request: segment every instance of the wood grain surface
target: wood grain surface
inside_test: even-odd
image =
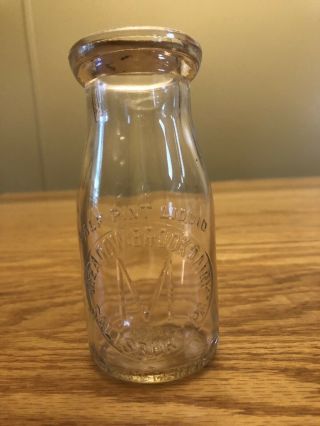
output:
[[[155,385],[137,385],[122,383],[107,377],[94,366],[89,355],[85,327],[76,226],[76,211],[73,193],[49,193],[0,195],[0,343],[0,424],[7,425],[189,425],[320,425],[320,419],[320,183],[320,178],[302,179],[220,183],[215,185],[220,314],[221,320],[221,343],[215,361],[201,373],[187,379],[169,384]]]

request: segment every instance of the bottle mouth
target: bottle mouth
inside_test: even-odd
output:
[[[69,62],[76,79],[84,86],[100,76],[122,74],[150,74],[169,73],[192,80],[197,73],[200,66],[202,52],[199,44],[189,36],[177,30],[160,27],[124,27],[93,34],[81,39],[72,46],[69,53]]]

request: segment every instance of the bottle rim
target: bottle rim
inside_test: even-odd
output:
[[[111,58],[119,57],[120,53],[120,60],[127,59],[129,51],[129,57],[135,57],[135,70],[139,72],[138,62],[139,54],[143,53],[151,55],[156,54],[157,64],[150,72],[166,72],[174,70],[174,72],[192,80],[197,73],[201,63],[202,51],[199,43],[188,35],[178,30],[164,27],[150,26],[132,26],[111,29],[101,32],[91,34],[77,41],[71,48],[69,54],[69,61],[72,71],[79,82],[84,86],[90,81],[99,75],[99,70],[96,65],[100,65],[100,74],[115,74],[124,72],[122,67],[114,67]],[[176,66],[173,66],[172,58],[176,59]],[[146,72],[146,61],[143,68],[142,72]]]

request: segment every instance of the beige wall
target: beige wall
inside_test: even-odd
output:
[[[150,1],[116,0],[1,0],[1,58],[0,191],[71,188],[77,186],[82,152],[86,131],[84,94],[70,72],[67,60],[68,50],[72,43],[84,35],[112,27],[128,25],[155,25],[175,27],[189,33],[201,43],[204,53],[203,63],[199,74],[192,85],[193,114],[199,142],[212,179],[217,179],[312,175],[319,174],[320,154],[320,0],[201,0],[197,1],[175,0]]]

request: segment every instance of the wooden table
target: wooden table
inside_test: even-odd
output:
[[[86,339],[76,225],[76,211],[73,193],[49,193],[0,195],[0,269],[0,425],[39,425],[182,425],[186,424],[241,425],[320,425],[320,178],[303,179],[216,183],[217,244],[221,327],[221,343],[216,360],[199,375],[170,384],[154,385],[137,385],[122,383],[107,377],[94,366],[90,358]]]

